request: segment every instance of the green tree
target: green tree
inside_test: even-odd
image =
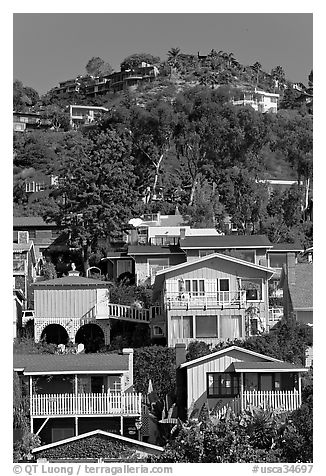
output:
[[[48,212],[48,218],[54,220],[59,224],[64,226],[65,231],[69,232],[71,246],[80,250],[85,273],[89,266],[89,258],[92,252],[97,250],[99,238],[112,236],[126,226],[139,197],[134,187],[135,183],[134,165],[130,156],[129,144],[122,139],[116,132],[107,130],[107,132],[96,132],[87,137],[78,136],[71,134],[67,136],[62,156],[61,165],[58,173],[59,177],[59,183],[56,193],[58,204],[58,210]]]
[[[93,76],[108,75],[112,73],[113,69],[110,64],[105,62],[102,58],[98,57],[92,57],[88,62],[85,68],[88,75]]]
[[[254,72],[256,75],[256,85],[258,88],[259,78],[259,74],[261,70],[262,66],[258,61],[254,63],[251,67]]]
[[[178,63],[178,58],[181,50],[177,47],[172,47],[168,52],[168,64],[169,64],[171,68],[170,73],[170,78],[172,77],[173,71],[175,71],[177,67]]]

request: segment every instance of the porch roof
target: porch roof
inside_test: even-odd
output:
[[[14,370],[21,371],[26,375],[48,375],[97,373],[102,374],[122,373],[128,371],[128,355],[116,354],[29,354],[14,354],[13,359]]]
[[[233,372],[244,372],[248,373],[261,372],[267,372],[271,373],[282,372],[303,372],[308,371],[308,369],[291,363],[280,361],[275,361],[271,362],[232,362]]]

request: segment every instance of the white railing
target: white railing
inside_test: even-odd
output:
[[[208,292],[189,292],[167,293],[165,296],[165,304],[170,308],[181,308],[185,307],[204,306],[208,307],[217,305],[221,306],[240,305],[244,306],[246,303],[246,293],[245,289],[240,291],[223,291],[207,293]]]
[[[141,394],[131,393],[117,393],[109,392],[107,393],[81,393],[76,395],[71,393],[61,394],[36,394],[31,397],[31,416],[37,416],[75,415],[141,415]]]
[[[216,410],[213,408],[212,415],[218,418],[226,417],[225,416],[229,410],[230,411],[238,415],[242,409],[245,410],[250,406],[263,408],[265,410],[269,408],[286,412],[292,412],[301,406],[301,396],[297,390],[293,391],[244,391],[242,395],[240,395],[229,401],[224,405]]]
[[[114,318],[124,320],[132,321],[149,322],[150,318],[150,314],[148,309],[138,309],[138,308],[125,305],[116,304],[108,303],[108,318]]]
[[[301,403],[301,394],[296,390],[291,391],[244,391],[242,397],[242,402],[243,408],[248,408],[248,406],[261,407],[264,409],[270,408],[283,410],[284,411],[293,411],[300,407]]]

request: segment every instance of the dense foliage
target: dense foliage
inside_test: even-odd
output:
[[[313,335],[312,327],[306,325],[294,322],[295,323],[278,323],[270,333],[250,337],[245,340],[236,339],[231,341],[222,342],[213,348],[211,348],[203,342],[196,341],[189,344],[187,356],[187,360],[191,360],[225,348],[231,345],[236,345],[243,348],[272,357],[300,365],[305,365],[305,352],[308,347],[312,345]]]
[[[263,410],[256,407],[243,412],[238,416],[231,413],[218,420],[210,416],[200,419],[199,422],[190,421],[185,424],[179,422],[173,430],[174,436],[166,446],[162,456],[150,458],[152,462],[167,463],[175,462],[184,463],[247,463],[251,462],[270,463],[280,462],[295,463],[300,462],[311,463],[313,458],[312,447],[312,405],[305,404],[287,417],[272,410]]]
[[[167,394],[174,394],[176,382],[175,359],[175,350],[171,348],[158,346],[152,346],[135,349],[134,354],[134,383],[135,391],[143,393],[145,396],[148,392],[149,381],[151,380],[155,392],[160,399],[164,399]]]

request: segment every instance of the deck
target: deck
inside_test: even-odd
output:
[[[248,409],[251,407],[259,407],[265,410],[269,408],[283,412],[291,412],[297,409],[301,406],[301,394],[296,390],[291,391],[244,391],[243,394],[235,398],[220,408],[219,408],[212,412],[219,418],[223,417],[229,410],[236,414],[240,414],[242,410]]]
[[[209,309],[229,307],[246,307],[246,291],[222,291],[213,293],[201,292],[168,293],[165,297],[165,304],[168,309],[189,309],[204,308]]]
[[[142,397],[140,393],[131,393],[109,392],[107,393],[85,393],[75,394],[71,393],[59,394],[36,394],[31,397],[30,413],[32,417],[87,416],[141,416],[141,407]]]

